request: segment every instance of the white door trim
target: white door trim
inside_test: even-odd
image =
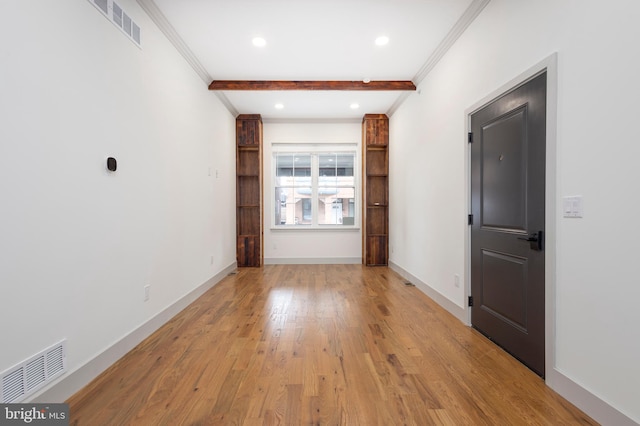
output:
[[[465,131],[464,140],[467,145],[466,150],[465,168],[466,204],[467,211],[471,212],[471,187],[470,183],[471,149],[467,141],[467,135],[471,130],[471,115],[504,94],[522,85],[542,72],[547,71],[546,145],[545,200],[545,368],[546,382],[551,386],[555,370],[555,324],[556,252],[556,152],[557,106],[557,53],[554,53],[517,76],[465,110]],[[471,244],[471,230],[468,225],[465,235],[465,301],[471,293],[470,286]],[[471,325],[471,309],[465,305],[467,325]]]

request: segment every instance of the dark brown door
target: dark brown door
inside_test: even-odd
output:
[[[471,234],[471,293],[473,300],[471,311],[472,325],[541,376],[545,373],[544,292],[545,174],[546,115],[546,73],[542,73],[471,115],[472,144],[471,149],[471,200],[473,219]]]

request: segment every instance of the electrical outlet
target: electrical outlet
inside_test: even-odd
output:
[[[150,285],[145,285],[144,288],[144,300],[145,302],[149,300],[150,298]]]
[[[214,257],[212,254],[210,257],[210,264],[213,265],[214,263]]]
[[[458,274],[454,274],[454,286],[457,288],[461,287],[460,286],[460,276]]]

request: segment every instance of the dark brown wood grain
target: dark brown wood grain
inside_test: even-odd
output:
[[[239,115],[236,119],[236,212],[237,234],[237,266],[260,266],[262,262],[262,126],[261,115]]]
[[[363,214],[364,218],[363,247],[363,263],[370,266],[379,265],[387,265],[389,252],[388,223],[388,167],[389,121],[387,116],[383,114],[366,114],[363,119],[363,154],[365,167],[364,172],[364,204]]]
[[[366,83],[362,81],[301,81],[279,80],[213,80],[209,86],[209,90],[246,91],[275,90],[303,90],[310,91],[315,90],[334,91],[415,91],[417,86],[411,81],[373,81]]]

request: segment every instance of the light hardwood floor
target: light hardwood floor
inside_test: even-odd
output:
[[[244,268],[224,279],[69,400],[72,425],[490,425],[555,425],[598,424],[545,385],[544,381],[470,327],[465,326],[414,287],[405,285],[404,280],[387,267],[368,268],[358,265],[276,265],[259,268]]]

